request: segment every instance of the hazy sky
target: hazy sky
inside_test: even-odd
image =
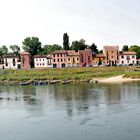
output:
[[[21,45],[25,37],[32,36],[37,36],[43,44],[50,44],[57,43],[62,45],[62,41],[63,33],[65,32],[69,33],[70,41],[77,40],[84,38],[87,44],[96,43],[101,49],[103,45],[119,45],[121,46],[125,44],[131,45],[132,44],[136,44],[140,45],[140,7],[140,0],[0,0],[0,45],[4,45],[16,44]]]

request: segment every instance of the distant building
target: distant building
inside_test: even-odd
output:
[[[67,53],[67,67],[79,67],[80,65],[80,60],[79,56],[80,56],[78,51],[72,50],[68,50]]]
[[[119,64],[119,46],[104,46],[103,50],[103,54],[107,57],[107,61],[108,61],[107,65],[111,66],[115,66]]]
[[[34,67],[37,68],[52,68],[53,64],[52,66],[52,58],[50,56],[44,55],[35,55],[34,58]]]
[[[31,63],[31,58],[30,53],[29,53],[25,51],[20,54],[21,58],[21,69],[27,69],[31,68],[30,61]]]
[[[95,66],[104,65],[104,66],[108,64],[107,57],[103,54],[97,54],[97,55],[93,57],[93,66]]]
[[[126,51],[122,52],[121,50],[119,57],[119,65],[136,65],[137,64],[136,53],[137,52],[131,51]]]
[[[63,68],[67,67],[67,56],[68,54],[66,50],[57,50],[51,53],[52,61],[53,65],[52,63],[53,67],[54,68]]]
[[[9,55],[3,57],[3,68],[6,69],[20,69],[21,67],[21,63],[19,61],[19,57],[15,56],[7,56]]]
[[[92,66],[92,50],[90,49],[87,49],[83,50],[79,50],[80,66],[81,67],[85,67]]]

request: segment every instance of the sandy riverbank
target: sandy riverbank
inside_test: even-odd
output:
[[[139,81],[140,81],[140,79],[136,78],[137,79],[129,78],[124,77],[124,75],[118,75],[120,76],[115,76],[108,78],[101,78],[93,79],[93,80],[98,82],[99,83],[115,83],[126,82]]]

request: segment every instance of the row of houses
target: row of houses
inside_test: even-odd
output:
[[[0,58],[0,68],[3,69],[27,69],[31,68],[31,60],[33,60],[34,64],[34,68],[57,68],[76,67],[82,67],[97,66],[101,65],[106,66],[133,65],[139,64],[139,60],[136,58],[136,54],[137,53],[128,51],[122,52],[124,51],[119,51],[119,46],[104,46],[103,49],[103,53],[101,54],[93,55],[91,49],[79,50],[80,51],[70,50],[57,50],[48,55],[36,55],[32,58],[29,53],[25,51],[20,54],[20,57],[14,56],[4,56]]]
[[[35,55],[34,58],[34,62],[35,68],[46,68],[48,67],[53,68],[57,68],[74,67],[81,67],[92,66],[92,50],[90,49],[86,49],[84,50],[75,51],[73,50],[57,50],[53,52],[49,55],[48,56],[42,55],[44,56],[40,55]]]
[[[101,54],[99,54],[94,57],[93,58],[93,66],[101,65],[112,66],[120,66],[118,65],[122,66],[135,65],[139,64],[139,59],[136,58],[136,52],[132,51],[119,51],[119,46],[104,46],[103,51],[103,53]]]
[[[25,51],[20,54],[20,59],[16,56],[2,56],[4,57],[0,59],[0,68],[5,69],[27,69],[31,68],[31,60],[35,61],[34,62],[34,68],[58,68],[75,67],[83,67],[92,66],[92,50],[90,49],[84,49],[86,50],[81,50],[77,51],[73,50],[57,50],[48,55],[36,55],[32,58],[29,53]]]

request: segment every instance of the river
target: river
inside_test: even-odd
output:
[[[95,84],[95,85],[86,83],[80,84],[58,85],[36,86],[1,85],[0,88],[0,139],[3,140],[139,140],[140,138],[140,82],[132,82],[134,83],[112,84]]]

